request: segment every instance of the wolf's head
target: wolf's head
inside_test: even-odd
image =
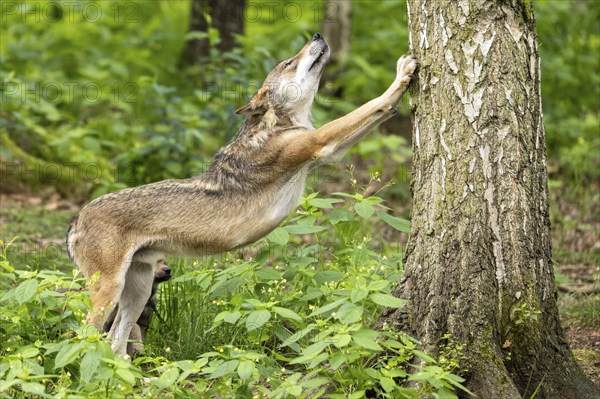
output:
[[[316,33],[300,51],[293,57],[280,62],[267,76],[262,86],[246,105],[235,111],[246,116],[255,115],[264,115],[269,112],[276,118],[287,117],[295,124],[306,126],[310,124],[309,119],[310,108],[317,92],[321,75],[330,53],[328,44],[320,34]]]

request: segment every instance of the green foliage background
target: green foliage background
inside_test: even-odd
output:
[[[246,37],[240,37],[242,47],[223,55],[214,52],[210,62],[197,67],[181,67],[180,54],[186,40],[199,34],[187,34],[189,1],[124,1],[120,2],[80,1],[69,6],[49,0],[3,2],[0,53],[2,59],[0,128],[3,166],[3,186],[21,183],[33,188],[46,184],[55,185],[62,193],[71,194],[85,186],[84,197],[93,188],[94,196],[123,187],[174,177],[185,177],[201,172],[216,150],[234,135],[242,118],[232,112],[247,99],[274,64],[297,50],[311,33],[320,30],[324,14],[322,2],[254,2],[246,17]],[[535,3],[542,58],[544,110],[551,170],[560,170],[562,178],[582,180],[598,177],[600,86],[600,3],[595,1],[540,1]],[[407,20],[405,2],[392,0],[379,2],[354,1],[351,56],[344,71],[334,84],[343,89],[344,101],[320,95],[313,113],[316,126],[337,116],[382,92],[392,79],[396,57],[407,51]],[[208,33],[214,43],[218,40],[218,33],[213,29]],[[376,135],[370,139],[380,145]],[[368,151],[369,158],[378,153]]]

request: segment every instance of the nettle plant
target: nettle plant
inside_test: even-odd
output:
[[[298,397],[359,398],[365,397],[410,398],[426,395],[439,398],[453,398],[455,388],[463,389],[462,379],[419,350],[415,340],[384,325],[380,330],[373,327],[384,307],[400,308],[405,302],[389,293],[400,278],[402,250],[398,245],[369,236],[369,225],[381,221],[397,230],[408,232],[408,221],[389,215],[381,197],[356,194],[334,193],[331,198],[319,198],[315,192],[305,197],[297,212],[256,246],[241,253],[195,261],[192,270],[181,261],[174,265],[177,278],[163,285],[160,295],[159,314],[154,319],[145,344],[144,355],[131,361],[114,355],[100,333],[81,324],[88,301],[88,292],[82,290],[58,292],[58,288],[82,288],[82,280],[59,272],[17,271],[2,258],[3,277],[11,278],[11,287],[0,296],[0,331],[9,338],[0,341],[0,397],[140,397],[145,395],[177,397],[222,396],[280,398]],[[418,367],[410,362],[419,357]]]

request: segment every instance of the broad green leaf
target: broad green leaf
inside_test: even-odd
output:
[[[344,333],[345,334],[337,334],[333,336],[331,340],[336,347],[341,348],[347,346],[350,342],[352,337],[348,334]]]
[[[123,368],[119,368],[116,370],[116,374],[124,381],[132,385],[135,383],[135,378],[131,371],[128,369]]]
[[[55,370],[61,368],[70,363],[76,358],[85,342],[81,341],[76,344],[69,343],[61,348],[61,349],[57,354],[55,360]]]
[[[80,363],[80,371],[81,379],[86,383],[90,381],[99,366],[102,355],[100,351],[96,350],[89,350],[83,357]]]
[[[240,317],[241,317],[241,313],[239,311],[235,311],[228,314],[223,317],[223,321],[224,321],[230,324],[235,324]]]
[[[342,298],[340,299],[335,301],[331,303],[325,305],[317,309],[310,314],[309,317],[313,317],[324,313],[333,311],[347,301],[347,298]]]
[[[373,215],[374,211],[375,211],[373,205],[367,202],[357,202],[354,207],[355,210],[357,214],[364,218],[368,218]]]
[[[346,303],[338,309],[335,317],[340,321],[345,324],[352,324],[358,322],[361,318],[363,314],[363,308],[359,306],[355,305],[351,303]]]
[[[409,233],[410,231],[410,223],[408,220],[393,216],[381,211],[376,211],[377,215],[385,222],[399,231]]]
[[[271,312],[267,310],[264,309],[260,310],[256,310],[249,314],[246,320],[246,327],[248,331],[251,331],[258,328],[262,327],[271,317]]]
[[[332,210],[330,214],[329,215],[330,222],[335,225],[336,224],[341,221],[351,221],[353,218],[353,213],[344,208],[337,208],[333,210]]]
[[[368,295],[368,291],[365,289],[360,288],[356,288],[352,290],[350,298],[353,303],[354,303],[358,302],[362,300]]]
[[[215,369],[209,377],[211,379],[219,378],[220,377],[233,374],[236,370],[239,364],[239,360],[231,360],[223,363]]]
[[[281,227],[279,227],[274,230],[268,235],[267,234],[267,239],[270,241],[280,245],[285,245],[288,243],[289,239],[289,234],[287,230]]]
[[[256,276],[263,280],[267,281],[272,280],[278,280],[282,278],[283,273],[276,270],[274,270],[270,268],[263,268],[256,271]]]
[[[385,280],[376,280],[368,284],[367,289],[370,291],[380,291],[385,289],[389,284],[389,282]]]
[[[305,336],[316,328],[314,325],[309,325],[309,326],[293,334],[281,344],[281,347],[289,346]]]
[[[178,368],[172,367],[163,372],[159,378],[154,381],[155,385],[162,389],[170,388],[177,380],[179,373]]]
[[[396,388],[396,384],[394,380],[392,378],[386,377],[380,377],[379,381],[383,389],[387,392],[391,392]]]
[[[344,201],[340,199],[330,198],[313,198],[308,201],[309,204],[315,207],[320,208],[331,208],[334,206],[331,204],[342,202]]]
[[[323,271],[316,272],[313,278],[317,283],[321,284],[327,282],[333,282],[342,280],[345,276],[344,274],[338,271],[334,270],[327,270]]]
[[[313,378],[313,379],[302,381],[299,385],[305,388],[312,389],[316,388],[325,384],[327,384],[331,382],[331,380],[326,378]]]
[[[275,306],[271,309],[280,316],[284,318],[290,319],[298,321],[303,321],[302,317],[295,312],[289,309],[281,307]]]
[[[252,376],[253,373],[255,369],[255,364],[253,361],[249,360],[242,360],[237,368],[237,372],[239,376],[242,380],[249,380]]]
[[[374,293],[370,295],[370,299],[375,303],[381,306],[392,308],[400,308],[404,306],[407,302],[406,300],[400,299],[393,296],[389,294],[381,293]]]
[[[377,351],[381,351],[382,349],[380,345],[376,342],[378,335],[377,331],[369,330],[361,330],[352,334],[352,340],[358,345],[366,349]]]
[[[45,396],[45,386],[42,384],[35,382],[22,382],[21,385],[22,391],[30,393],[36,395]]]
[[[14,296],[18,303],[22,304],[26,302],[32,298],[35,294],[38,287],[38,282],[36,278],[32,278],[25,281],[18,286],[15,290]]]

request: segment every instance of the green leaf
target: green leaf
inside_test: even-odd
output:
[[[316,273],[313,277],[313,278],[317,283],[322,284],[326,282],[333,282],[342,280],[345,276],[345,274],[335,270],[326,270],[324,271],[320,271]]]
[[[240,317],[241,317],[241,313],[239,311],[235,311],[228,314],[224,315],[223,320],[224,321],[230,324],[235,324]]]
[[[26,302],[32,298],[35,294],[37,290],[38,286],[38,282],[36,278],[32,278],[25,281],[18,286],[15,290],[14,296],[17,301],[20,305]]]
[[[300,384],[299,385],[305,388],[309,389],[313,389],[323,385],[331,382],[331,380],[326,378],[315,378],[307,380],[300,382]]]
[[[246,327],[248,331],[251,331],[261,327],[271,318],[271,312],[267,310],[263,309],[264,310],[256,310],[249,314],[248,318],[246,320]]]
[[[394,380],[392,378],[386,377],[380,377],[379,381],[383,389],[387,392],[391,392],[396,388],[396,384]]]
[[[410,231],[410,223],[408,220],[393,216],[381,211],[376,211],[377,215],[385,222],[399,231],[409,233]]]
[[[281,227],[279,227],[274,230],[268,235],[267,234],[267,239],[270,241],[280,245],[285,245],[288,243],[289,239],[289,234],[287,230]]]
[[[377,331],[369,330],[360,330],[352,334],[352,340],[358,345],[366,349],[377,351],[381,351],[382,349],[380,345],[376,342],[378,335]]]
[[[368,295],[368,291],[364,289],[360,288],[356,288],[352,290],[350,298],[353,303],[354,303],[358,302],[362,300]]]
[[[23,391],[36,395],[46,396],[45,395],[45,386],[42,384],[34,382],[22,382],[21,385]]]
[[[309,317],[313,317],[324,313],[333,311],[347,301],[347,298],[341,298],[341,299],[325,305],[317,309],[310,314]]]
[[[60,351],[57,354],[55,360],[55,369],[59,369],[72,362],[76,358],[83,346],[85,342],[81,341],[76,344],[69,343],[62,347]]]
[[[337,334],[333,336],[331,340],[336,347],[341,348],[347,346],[350,342],[352,337],[348,334],[345,333],[341,334]]]
[[[172,367],[163,372],[161,376],[153,382],[155,385],[162,389],[170,388],[177,380],[179,375],[179,371],[176,367]]]
[[[129,369],[123,368],[119,368],[116,370],[116,374],[124,381],[132,385],[135,383],[135,378],[133,374]]]
[[[351,303],[347,303],[340,307],[340,308],[336,313],[336,318],[340,321],[345,324],[352,324],[358,322],[361,318],[363,314],[363,308],[358,306]]]
[[[220,377],[233,374],[236,370],[239,364],[239,360],[231,360],[223,363],[215,369],[209,377],[211,379],[219,378]]]
[[[297,225],[288,225],[283,228],[289,233],[292,234],[301,234],[299,235],[307,234],[311,234],[319,232],[325,230],[326,228],[322,226],[318,226],[299,224],[295,224]]]
[[[351,221],[353,218],[353,213],[344,208],[337,208],[333,210],[332,210],[330,214],[329,215],[330,222],[335,225],[336,224],[341,221]]]
[[[298,321],[303,321],[302,317],[295,312],[289,309],[281,307],[275,306],[272,309],[273,311],[282,317],[285,318]]]
[[[252,376],[255,369],[255,364],[253,361],[249,360],[243,360],[245,361],[241,361],[237,369],[237,372],[239,376],[242,380],[249,380]]]
[[[282,278],[283,273],[269,268],[264,268],[256,271],[256,276],[263,280],[267,281],[272,280],[278,280]]]
[[[380,291],[385,289],[389,284],[389,282],[385,280],[376,280],[368,284],[367,289],[370,291]]]
[[[400,308],[404,306],[408,301],[400,299],[388,294],[382,293],[374,293],[370,295],[370,299],[375,303],[381,306],[392,308]]]
[[[99,366],[102,355],[100,351],[96,350],[91,350],[86,353],[83,357],[80,364],[80,371],[81,379],[86,383],[90,381]]]
[[[304,337],[316,328],[314,325],[309,325],[309,326],[293,334],[281,344],[281,348],[282,347],[288,346],[294,343],[300,339]]]
[[[313,198],[308,201],[309,204],[315,207],[320,208],[333,208],[332,204],[342,202],[344,201],[340,199],[330,198],[324,199],[326,198]]]
[[[359,202],[355,204],[354,208],[357,214],[364,218],[368,218],[373,215],[374,211],[375,211],[373,205],[367,202]]]

